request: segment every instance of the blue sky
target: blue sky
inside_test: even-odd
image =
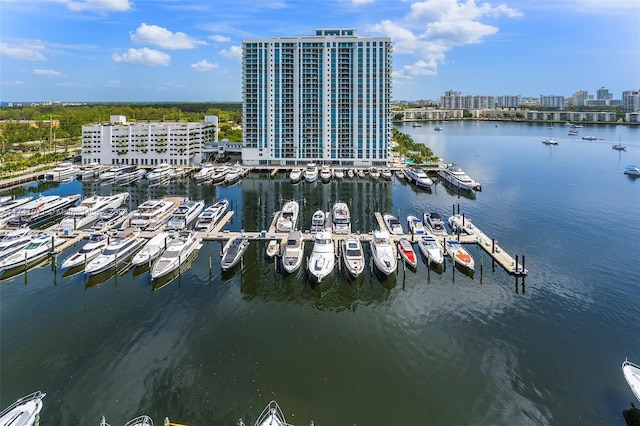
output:
[[[603,85],[619,100],[622,90],[640,89],[640,0],[511,0],[504,1],[442,0],[408,1],[397,0],[0,0],[0,101],[72,101],[89,102],[112,101],[241,101],[241,44],[243,39],[315,34],[315,28],[354,27],[360,35],[389,36],[394,44],[393,65],[394,69],[393,100],[438,99],[447,90],[454,89],[466,94],[537,96],[541,94],[570,96],[577,90],[588,90],[591,95]]]

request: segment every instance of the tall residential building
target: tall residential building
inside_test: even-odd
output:
[[[559,96],[551,95],[547,96],[543,95],[540,95],[540,107],[545,108],[551,108],[564,109],[565,105],[565,100],[564,96]]]
[[[459,92],[452,90],[450,91],[446,91],[444,96],[441,96],[440,100],[441,108],[446,109],[484,109],[493,108],[495,105],[495,99],[493,96],[485,95],[463,95]]]
[[[640,111],[640,90],[629,90],[627,91],[623,91],[622,98],[622,105],[625,112],[635,112]]]
[[[166,163],[173,165],[192,165],[201,164],[203,148],[208,143],[217,142],[218,134],[218,116],[204,116],[204,122],[170,122],[128,123],[125,116],[117,115],[111,115],[109,123],[82,126],[82,160],[83,164],[95,162],[105,165],[121,164],[147,166],[151,166]]]
[[[596,91],[596,99],[600,100],[604,100],[606,101],[611,100],[613,96],[606,87],[602,87]]]
[[[582,90],[575,92],[572,97],[573,101],[573,105],[579,106],[583,106],[585,105],[585,101],[589,99],[589,94],[587,90]]]
[[[520,96],[505,95],[501,96],[495,96],[495,103],[498,108],[517,108],[520,103]]]
[[[243,163],[250,165],[294,165],[315,162],[332,164],[365,166],[386,164],[390,147],[391,130],[390,109],[392,75],[392,46],[390,38],[358,36],[355,29],[336,28],[332,29],[316,29],[315,35],[243,40]]]

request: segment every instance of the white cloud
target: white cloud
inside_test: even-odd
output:
[[[373,2],[376,0],[352,0],[352,3],[357,6],[365,4],[368,4]]]
[[[230,50],[224,49],[219,52],[219,54],[229,59],[234,59],[241,60],[242,58],[242,48],[239,46],[232,46],[228,49]]]
[[[120,81],[118,80],[110,80],[105,83],[106,87],[116,88],[122,86]]]
[[[445,62],[446,53],[457,46],[482,43],[488,37],[498,32],[500,28],[481,22],[486,18],[496,19],[501,17],[514,18],[521,17],[522,13],[503,4],[492,6],[488,3],[476,4],[475,0],[468,0],[464,2],[457,0],[426,0],[413,3],[404,19],[398,21],[384,20],[370,27],[372,31],[384,34],[392,39],[395,53],[409,55],[415,58],[415,63],[406,66],[395,74],[400,78],[424,75],[437,75],[437,66]]]
[[[229,42],[230,40],[230,38],[225,36],[219,35],[212,35],[208,37],[208,38],[216,42]]]
[[[147,25],[146,23],[142,23],[137,29],[135,33],[130,34],[131,39],[136,43],[141,44],[153,45],[167,49],[192,49],[199,45],[208,44],[204,41],[193,38],[184,33],[180,32],[173,33],[165,28],[154,25]]]
[[[112,59],[117,62],[149,66],[168,66],[170,62],[170,56],[166,53],[151,49],[146,48],[136,49],[131,48],[121,55],[117,54],[112,54]]]
[[[124,12],[132,9],[129,0],[85,0],[83,1],[64,1],[68,9],[74,11],[88,11],[101,13],[114,12]]]
[[[21,86],[26,85],[26,82],[18,80],[10,80],[12,81],[6,80],[2,80],[4,81],[0,81],[0,85],[5,86]]]
[[[44,49],[44,45],[38,41],[25,41],[18,45],[16,44],[0,43],[0,55],[12,59],[32,61],[46,61],[45,56],[40,52]]]
[[[50,69],[34,69],[33,72],[34,75],[54,76],[62,76],[62,73],[58,71]]]
[[[220,66],[216,63],[211,63],[206,60],[201,60],[200,62],[192,64],[190,67],[193,70],[199,72],[205,72],[214,69],[218,68]]]

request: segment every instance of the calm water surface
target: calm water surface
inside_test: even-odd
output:
[[[508,424],[623,424],[622,412],[634,398],[619,369],[625,357],[640,363],[639,236],[640,182],[621,174],[627,163],[640,163],[640,130],[621,126],[585,126],[578,137],[567,136],[567,127],[555,126],[554,136],[561,144],[549,147],[540,142],[550,134],[546,126],[510,123],[456,122],[417,128],[398,126],[448,162],[456,162],[484,186],[475,198],[459,197],[438,183],[430,194],[394,179],[390,182],[351,181],[291,185],[283,173],[275,179],[256,174],[231,187],[198,186],[187,180],[163,188],[131,187],[131,208],[151,197],[180,194],[208,201],[227,196],[237,214],[226,229],[265,230],[282,201],[294,198],[302,202],[301,226],[308,228],[313,212],[342,199],[350,204],[355,230],[368,232],[376,226],[373,211],[388,211],[401,216],[435,210],[448,217],[455,205],[511,254],[525,254],[529,277],[517,281],[491,262],[476,246],[469,247],[478,267],[471,278],[448,265],[444,271],[431,271],[421,262],[416,271],[400,269],[394,279],[382,281],[368,270],[360,281],[348,282],[337,271],[331,280],[314,289],[302,272],[284,278],[264,255],[265,243],[252,242],[241,267],[228,275],[219,273],[220,242],[207,242],[187,270],[158,290],[151,286],[147,270],[130,270],[89,282],[80,274],[65,276],[48,264],[0,282],[0,407],[37,389],[47,392],[42,417],[44,425],[97,425],[102,414],[115,426],[145,412],[159,424],[164,417],[190,425],[235,425],[240,416],[250,425],[269,400],[277,399],[290,423],[323,425]],[[76,183],[31,187],[28,192],[106,194],[114,188]],[[619,139],[628,146],[625,153],[610,149]],[[78,249],[78,245],[59,256],[58,263]],[[583,141],[588,134],[605,140]]]

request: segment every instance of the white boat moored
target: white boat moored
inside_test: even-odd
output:
[[[43,406],[42,400],[47,394],[40,391],[37,391],[19,399],[1,412],[0,413],[0,426],[30,426],[34,424],[39,417],[39,414]]]
[[[385,231],[374,231],[372,240],[370,246],[372,258],[378,270],[387,276],[395,272],[397,268],[397,261],[396,254],[391,244],[389,233]]]
[[[316,282],[320,282],[332,273],[335,263],[335,256],[333,242],[331,232],[324,230],[316,233],[315,236],[313,248],[309,258],[308,269],[311,276]]]
[[[624,377],[631,389],[636,398],[640,401],[640,366],[637,365],[627,360],[625,360],[622,365],[622,370]]]

